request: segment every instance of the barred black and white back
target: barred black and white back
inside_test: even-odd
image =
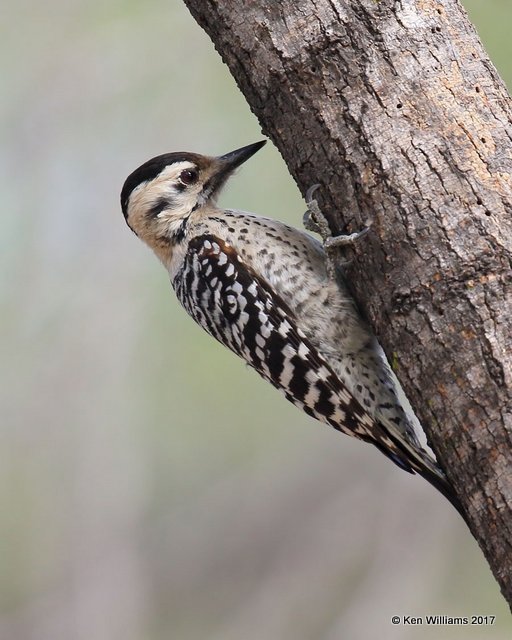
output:
[[[395,424],[377,422],[348,390],[316,348],[298,327],[295,315],[283,299],[242,260],[233,247],[217,237],[207,234],[191,239],[181,268],[173,279],[173,284],[179,300],[191,317],[211,335],[242,358],[263,377],[284,394],[289,401],[312,417],[328,424],[342,432],[373,444],[403,469],[412,473],[419,472],[446,495],[446,481],[440,468],[418,444],[406,442]],[[449,491],[447,497],[453,498]]]
[[[373,421],[351,394],[342,386],[329,366],[298,327],[293,314],[284,301],[242,261],[234,249],[220,239],[209,234],[192,239],[183,265],[173,281],[177,296],[189,314],[211,335],[247,362],[264,378],[285,394],[286,398],[312,417],[330,424],[338,430],[364,438]]]

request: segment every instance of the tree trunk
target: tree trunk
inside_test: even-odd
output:
[[[360,229],[371,218],[373,230],[359,246],[348,274],[356,298],[381,341],[420,420],[467,513],[468,522],[486,556],[508,602],[512,605],[512,323],[512,173],[511,101],[458,0],[256,0],[248,2],[213,0],[184,0],[195,18],[211,37],[269,138],[277,145],[303,194],[312,183],[320,183],[319,201],[335,232]]]

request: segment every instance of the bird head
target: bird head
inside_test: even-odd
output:
[[[260,141],[218,157],[212,157],[186,152],[177,152],[160,155],[146,162],[129,175],[124,184],[121,194],[121,206],[127,223],[134,233],[156,250],[160,247],[178,242],[182,239],[184,226],[192,213],[213,202],[230,175],[243,163],[258,151],[267,141]]]

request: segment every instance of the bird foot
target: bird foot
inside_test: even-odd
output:
[[[314,194],[320,186],[318,183],[310,187],[306,194],[306,199],[307,209],[303,217],[303,223],[305,228],[310,231],[319,234],[322,238],[323,244],[327,259],[327,267],[328,273],[331,278],[335,278],[335,264],[333,258],[333,249],[340,247],[352,246],[369,232],[372,222],[368,220],[364,228],[358,232],[333,236],[327,219],[321,210],[316,199],[312,198]],[[352,260],[345,260],[341,262],[342,266],[346,266],[350,264]]]

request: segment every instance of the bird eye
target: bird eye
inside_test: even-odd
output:
[[[180,174],[179,178],[182,183],[186,185],[190,185],[196,182],[198,178],[198,172],[193,169],[184,169]]]

